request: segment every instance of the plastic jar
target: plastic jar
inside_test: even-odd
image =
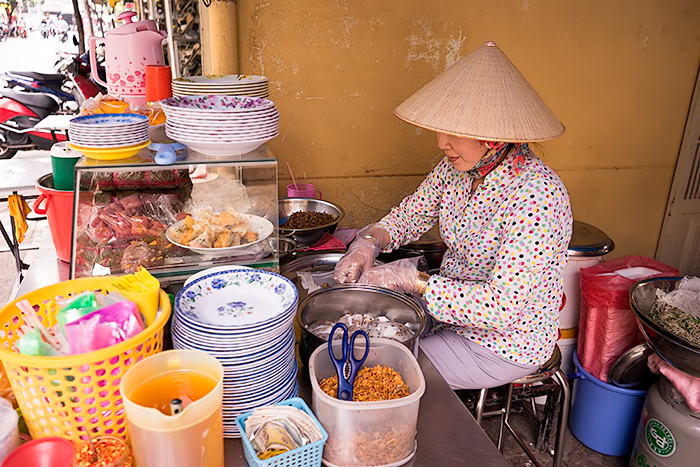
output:
[[[415,439],[420,399],[425,390],[425,380],[417,360],[407,348],[399,343],[386,339],[371,339],[369,354],[363,366],[368,367],[379,365],[390,367],[400,373],[410,392],[407,397],[385,401],[363,402],[344,401],[331,397],[320,389],[319,381],[336,374],[326,345],[321,346],[314,351],[309,360],[309,371],[313,391],[312,398],[313,409],[319,421],[329,434],[323,453],[324,462],[328,465],[377,466],[403,465],[415,454],[416,443]],[[356,342],[356,355],[364,354],[364,343]],[[334,343],[336,355],[340,355],[340,340]]]

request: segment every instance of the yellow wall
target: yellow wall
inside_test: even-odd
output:
[[[601,228],[618,244],[614,256],[629,254],[654,255],[700,59],[700,3],[696,0],[614,1],[533,0],[529,1],[440,0],[272,0],[264,1],[238,0],[240,72],[270,76],[272,97],[282,116],[280,136],[269,144],[280,161],[280,195],[289,180],[285,164],[289,162],[297,178],[317,184],[325,198],[343,206],[349,215],[342,225],[355,228],[378,219],[404,196],[412,192],[440,157],[433,134],[405,124],[392,114],[393,108],[455,61],[488,40],[495,41],[568,128],[564,136],[541,147],[544,160],[559,173],[570,191],[575,218]]]

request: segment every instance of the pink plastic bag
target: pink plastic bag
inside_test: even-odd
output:
[[[623,353],[644,340],[639,330],[633,313],[629,304],[629,290],[635,283],[650,277],[665,276],[678,276],[678,270],[655,260],[640,256],[627,256],[586,268],[580,270],[581,297],[581,306],[579,323],[578,358],[583,368],[599,380],[608,382],[608,374],[611,367]],[[643,267],[661,272],[634,279],[611,273],[632,267]]]
[[[80,354],[105,348],[124,341],[140,333],[144,329],[137,306],[131,301],[120,301],[94,311],[72,322],[65,324],[64,328],[65,336],[69,344],[71,354]]]

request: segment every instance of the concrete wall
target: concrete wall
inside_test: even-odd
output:
[[[560,175],[570,191],[575,218],[601,228],[617,242],[616,256],[628,254],[654,255],[700,59],[700,4],[697,0],[593,1],[374,0],[238,0],[240,72],[267,75],[271,80],[271,95],[282,115],[280,136],[269,144],[280,161],[280,195],[288,182],[287,161],[298,179],[316,183],[325,198],[343,206],[349,215],[343,225],[355,228],[378,219],[403,197],[412,192],[440,158],[433,133],[405,124],[391,113],[394,107],[454,62],[488,40],[495,41],[567,127],[565,135],[536,149]]]

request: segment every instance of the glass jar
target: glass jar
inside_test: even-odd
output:
[[[89,441],[82,441],[76,445],[76,452],[73,467],[132,467],[133,463],[133,456],[130,448],[122,439],[111,436],[101,436],[93,439],[94,448],[97,452],[97,462],[93,461],[93,449]]]

